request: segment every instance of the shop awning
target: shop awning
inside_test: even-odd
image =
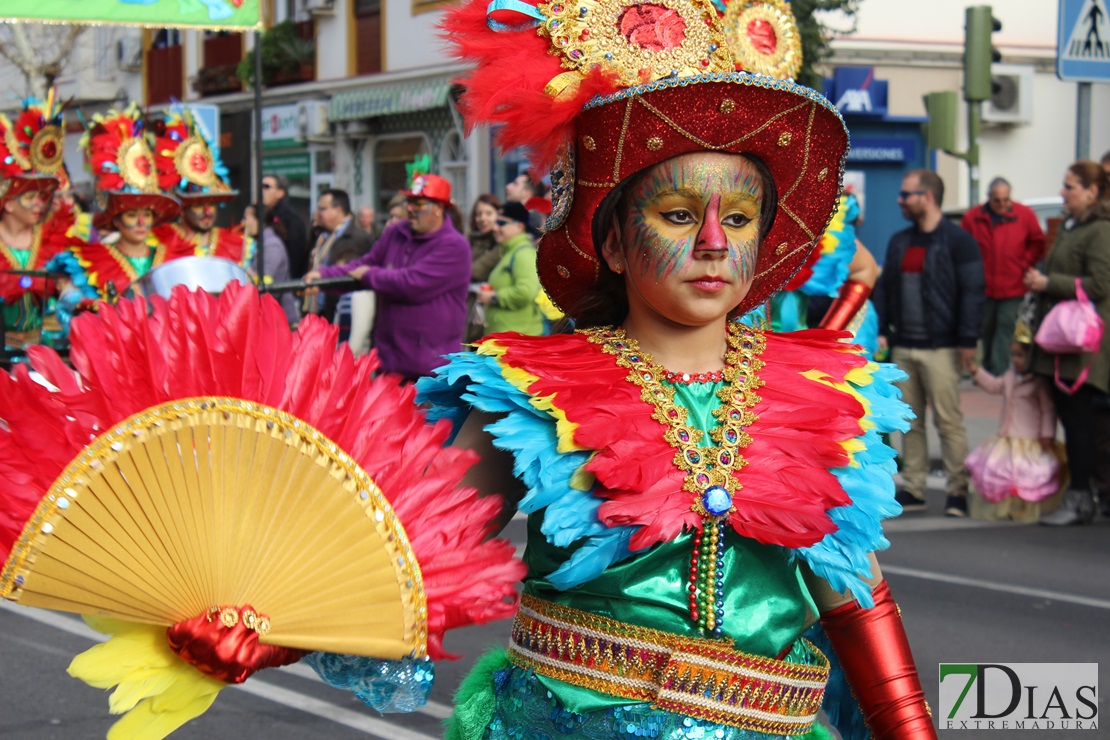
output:
[[[338,93],[331,98],[329,109],[329,120],[333,122],[377,117],[441,107],[446,104],[451,84],[445,79],[384,84],[351,92]]]

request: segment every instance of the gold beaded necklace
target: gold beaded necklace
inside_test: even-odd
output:
[[[739,450],[752,441],[745,429],[758,418],[750,409],[761,400],[755,391],[764,384],[757,376],[764,363],[759,358],[766,344],[763,332],[730,321],[728,329],[724,374],[725,384],[716,392],[722,403],[712,412],[718,423],[710,433],[713,446],[699,447],[702,431],[687,425],[687,411],[675,402],[675,389],[660,382],[667,372],[619,327],[583,330],[589,341],[599,344],[604,352],[615,356],[617,365],[631,369],[627,378],[641,388],[641,398],[654,406],[653,418],[668,426],[663,438],[676,450],[675,465],[685,472],[683,490],[694,494],[690,508],[702,518],[702,528],[695,533],[688,586],[691,618],[702,632],[720,635],[723,616],[723,572],[719,565],[725,527],[732,511],[734,494],[742,487],[732,473],[747,464]]]

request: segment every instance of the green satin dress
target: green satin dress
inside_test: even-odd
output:
[[[778,737],[683,716],[546,677],[510,664],[504,650],[482,661],[460,691],[455,721],[447,738],[603,738],[646,737],[674,740],[705,738],[732,740]],[[688,532],[616,564],[591,581],[562,592],[542,577],[558,568],[574,551],[550,545],[541,530],[543,511],[529,516],[529,537],[524,559],[530,570],[524,586],[525,594],[624,622],[685,636],[699,635],[688,611],[688,580],[694,533]],[[737,650],[806,665],[814,662],[811,650],[799,638],[817,618],[817,611],[798,570],[785,548],[757,543],[727,529],[721,565],[724,570],[724,635],[732,639]],[[710,444],[708,432],[717,425],[712,412],[720,403],[716,393],[723,383],[675,384],[675,400],[688,411],[688,422],[704,432],[702,445]],[[491,688],[496,708],[488,727],[467,727],[466,706],[469,692],[488,693]],[[806,738],[829,737],[823,728],[817,727]]]

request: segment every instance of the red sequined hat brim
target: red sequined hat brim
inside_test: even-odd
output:
[[[9,200],[30,192],[43,192],[50,198],[58,188],[60,184],[59,178],[52,176],[17,176],[0,180],[0,207]]]
[[[820,94],[794,82],[744,73],[663,79],[590,101],[575,119],[574,164],[564,163],[574,188],[566,188],[563,204],[556,192],[551,229],[542,237],[538,252],[539,277],[554,304],[569,313],[599,275],[599,258],[592,239],[592,220],[599,205],[614,187],[643,169],[681,154],[704,151],[750,154],[762,160],[777,185],[778,206],[774,224],[761,246],[753,285],[738,309],[742,314],[766,300],[799,269],[824,232],[836,208],[848,146],[848,132],[838,110]]]
[[[158,226],[171,221],[177,217],[180,211],[180,204],[174,199],[164,195],[153,193],[138,193],[110,192],[106,194],[107,200],[106,208],[95,214],[93,220],[94,226],[101,231],[115,231],[112,221],[114,217],[126,211],[139,209],[150,208],[154,214],[154,221],[153,226]]]

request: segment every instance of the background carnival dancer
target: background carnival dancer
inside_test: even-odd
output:
[[[89,242],[73,234],[65,240],[65,248],[50,261],[49,269],[67,274],[62,286],[59,315],[66,333],[73,313],[81,303],[111,300],[126,293],[132,284],[152,269],[171,260],[192,255],[192,250],[182,240],[165,244],[150,239],[153,229],[176,218],[179,212],[179,202],[160,188],[145,130],[145,120],[137,107],[133,105],[123,111],[111,110],[93,117],[81,142],[87,164],[94,177],[96,198],[99,208],[93,219],[100,240]]]
[[[327,682],[380,711],[410,711],[424,705],[435,674],[432,659],[450,658],[442,646],[445,630],[511,615],[517,601],[513,583],[524,574],[511,543],[489,537],[501,503],[458,483],[475,458],[468,452],[445,447],[449,424],[429,424],[397,377],[378,374],[375,357],[355,358],[336,342],[337,329],[311,316],[292,334],[275,299],[233,282],[217,297],[179,287],[170,298],[123,300],[73,321],[71,367],[45,347],[31,348],[32,367],[54,386],[48,391],[25,366],[0,376],[0,595],[23,605],[78,613],[109,639],[76,657],[68,672],[95,687],[112,690],[111,712],[124,715],[108,732],[109,740],[158,740],[207,709],[222,689],[266,668],[304,660]]]
[[[377,295],[372,342],[381,359],[383,370],[413,379],[430,374],[432,370],[445,362],[444,356],[461,348],[466,313],[466,301],[470,275],[471,251],[466,239],[455,226],[448,214],[451,204],[451,185],[446,179],[417,169],[413,171],[410,188],[404,192],[408,219],[388,227],[365,255],[346,264],[322,267],[306,275],[306,281],[348,275],[360,280]]]
[[[38,342],[48,298],[54,289],[54,282],[43,278],[9,274],[8,270],[43,270],[50,259],[61,248],[66,232],[73,224],[72,212],[51,212],[51,199],[65,174],[63,161],[64,143],[61,109],[52,92],[46,101],[25,100],[21,111],[14,121],[0,113],[0,300],[6,349],[19,349],[29,342]]]
[[[551,170],[553,209],[538,249],[540,278],[551,299],[575,321],[579,332],[541,337],[493,334],[419,384],[422,399],[461,427],[455,444],[480,449],[487,464],[473,480],[510,496],[529,517],[528,576],[509,648],[486,657],[460,690],[450,738],[567,737],[745,738],[828,735],[814,720],[823,702],[847,737],[935,738],[897,609],[872,553],[886,545],[878,521],[900,512],[892,493],[893,454],[878,435],[905,425],[906,408],[896,400],[897,371],[870,362],[831,331],[768,334],[730,321],[777,291],[805,261],[834,213],[848,137],[836,108],[812,90],[755,72],[775,71],[797,42],[786,4],[763,2],[730,6],[720,24],[711,4],[695,2],[556,4],[493,12],[480,0],[448,12],[444,33],[462,59],[473,64],[461,105],[469,125],[496,124],[503,147],[526,146],[538,171]],[[744,57],[748,73],[735,72],[728,35],[773,31],[778,58]],[[746,667],[757,665],[767,682],[754,682]]]
[[[851,332],[853,342],[862,346],[870,357],[877,349],[877,317],[868,299],[881,271],[874,258],[856,236],[856,224],[860,217],[859,202],[853,194],[846,192],[840,196],[836,213],[809,259],[784,288],[773,296],[770,302],[771,326],[775,331],[794,331],[811,326]]]
[[[179,248],[174,242],[184,240],[192,246],[195,255],[218,257],[232,261],[249,270],[253,270],[255,243],[244,235],[241,227],[225,228],[216,226],[218,208],[235,198],[238,193],[229,185],[227,170],[217,156],[215,148],[189,109],[180,105],[152,123],[154,157],[159,184],[165,190],[174,194],[181,204],[180,219],[155,228],[153,238],[175,251]]]

